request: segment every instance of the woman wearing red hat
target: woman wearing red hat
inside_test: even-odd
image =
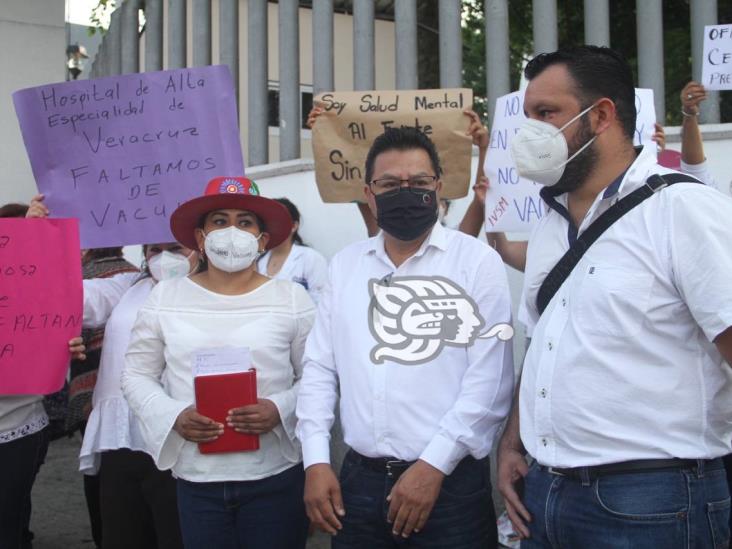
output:
[[[262,197],[253,181],[238,177],[212,179],[203,196],[184,203],[171,216],[171,231],[181,244],[200,251],[204,264],[195,275],[158,284],[141,310],[134,327],[122,379],[123,390],[132,408],[141,420],[143,434],[159,468],[172,470],[178,485],[178,503],[183,540],[186,548],[272,548],[292,549],[305,546],[307,523],[302,497],[304,481],[301,452],[294,435],[295,419],[294,411],[305,343],[316,310],[304,287],[286,280],[270,279],[256,272],[256,259],[260,254],[282,242],[289,234],[293,223],[284,205]],[[192,362],[200,352],[223,348],[246,348],[257,377],[257,404],[231,409],[222,424],[196,412]],[[255,451],[201,454],[198,444],[216,440],[224,431],[224,424],[235,432],[259,435],[259,449]]]

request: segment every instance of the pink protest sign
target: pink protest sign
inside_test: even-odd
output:
[[[0,395],[19,394],[48,394],[59,390],[63,385],[70,359],[67,341],[80,334],[82,317],[82,280],[78,224],[76,219],[6,219],[0,219]]]
[[[169,217],[178,204],[201,194],[210,178],[223,175],[243,175],[244,168],[238,129],[235,91],[230,71],[227,66],[210,66],[126,75],[92,80],[79,80],[21,90],[13,94],[14,104],[35,178],[53,217],[74,217],[79,218],[82,248],[91,248],[174,241],[169,226]]]

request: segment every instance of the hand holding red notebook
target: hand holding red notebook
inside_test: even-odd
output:
[[[233,428],[225,423],[229,411],[235,408],[257,403],[256,371],[251,366],[248,349],[223,349],[221,350],[207,350],[196,355],[194,369],[194,384],[197,412],[224,425],[224,433],[215,440],[199,444],[199,451],[204,454],[243,451],[259,450],[259,435],[237,433]]]

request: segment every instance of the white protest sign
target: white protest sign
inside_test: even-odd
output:
[[[524,91],[519,91],[508,94],[497,99],[493,125],[491,129],[490,145],[484,168],[490,183],[485,205],[485,231],[490,232],[529,232],[535,223],[544,215],[546,206],[538,193],[542,186],[519,176],[510,154],[510,144],[513,137],[518,131],[525,119],[523,108]],[[649,89],[636,89],[636,102],[637,117],[634,135],[634,145],[655,146],[652,137],[654,132],[655,116],[653,91]]]
[[[702,72],[702,83],[708,90],[732,90],[732,25],[709,25],[704,27],[704,46]]]

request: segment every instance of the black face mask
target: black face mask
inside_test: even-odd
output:
[[[415,240],[422,235],[436,223],[438,218],[438,208],[436,191],[431,191],[415,193],[406,188],[400,188],[399,192],[393,195],[375,195],[377,214],[377,223],[379,227],[392,236],[400,240],[407,241]]]

